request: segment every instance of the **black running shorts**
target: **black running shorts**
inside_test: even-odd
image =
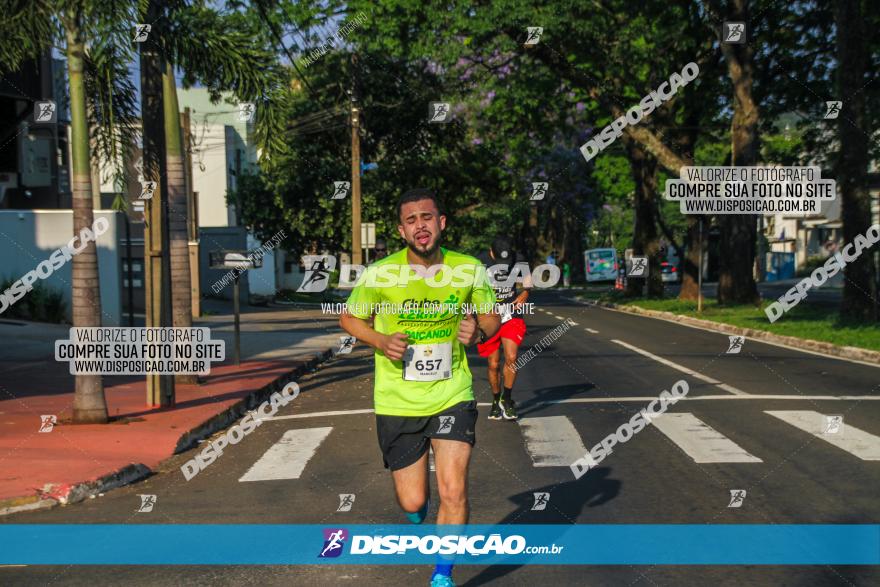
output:
[[[377,433],[385,467],[395,471],[406,467],[416,462],[427,452],[431,438],[453,440],[475,444],[475,426],[478,416],[476,401],[472,400],[456,404],[440,413],[429,417],[420,417],[377,415]]]

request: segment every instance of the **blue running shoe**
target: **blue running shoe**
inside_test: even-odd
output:
[[[435,574],[432,578],[430,585],[430,587],[455,587],[455,583],[449,575]]]
[[[430,499],[428,499],[420,510],[416,512],[412,513],[406,513],[406,516],[411,523],[416,524],[420,524],[424,521],[427,516],[430,506]]]

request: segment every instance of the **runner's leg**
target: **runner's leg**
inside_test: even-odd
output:
[[[518,349],[518,345],[516,341],[508,338],[502,338],[501,340],[504,359],[504,365],[503,388],[499,404],[502,417],[506,420],[516,420],[518,416],[512,398],[512,390],[516,377],[516,365]]]
[[[516,373],[515,364],[517,360],[519,345],[513,340],[506,338],[502,338],[501,340],[504,357],[504,368],[503,387],[507,390],[512,389],[516,378]]]
[[[429,497],[428,451],[422,457],[414,463],[404,468],[391,472],[399,505],[406,513],[417,513],[425,506]]]
[[[487,356],[488,366],[488,378],[493,395],[492,405],[490,409],[489,419],[494,420],[500,420],[503,418],[499,401],[501,397],[501,347],[499,346],[491,355]]]
[[[440,506],[437,520],[437,524],[466,524],[469,516],[467,493],[467,485],[468,469],[472,448],[469,443],[453,440],[442,440],[433,437],[431,441],[435,457],[435,465],[440,502]]]
[[[501,358],[501,349],[500,347],[487,357],[488,365],[488,379],[493,395],[497,400],[497,398],[501,392],[501,376],[500,372]]]
[[[459,535],[463,533],[469,516],[469,507],[467,495],[468,468],[472,447],[469,443],[453,440],[439,440],[433,437],[431,441],[435,456],[435,465],[440,505],[437,520],[437,525],[446,525],[445,531],[441,529],[441,534]],[[432,585],[437,575],[451,577],[455,557],[448,555],[438,555],[437,562],[432,579]]]

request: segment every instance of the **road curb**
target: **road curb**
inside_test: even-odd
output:
[[[151,475],[155,472],[141,463],[133,463],[95,480],[69,484],[50,484],[38,490],[38,495],[25,496],[0,500],[0,517],[16,513],[50,508],[80,502],[110,490],[136,482]],[[296,366],[275,378],[272,382],[255,391],[181,435],[170,458],[198,444],[199,441],[225,428],[259,405],[275,392],[280,390],[290,381],[307,373],[335,355],[334,349],[329,349],[313,354],[310,358],[300,359]]]
[[[586,300],[579,300],[583,303],[622,312],[650,317],[698,327],[722,333],[741,335],[748,338],[761,340],[801,350],[806,350],[847,359],[876,364],[880,365],[880,352],[856,347],[835,345],[831,343],[776,334],[761,330],[739,327],[723,323],[690,317],[669,312],[645,309],[634,306],[621,305],[612,303]]]
[[[244,416],[271,396],[273,392],[280,391],[289,382],[313,369],[325,361],[334,356],[333,349],[328,349],[319,353],[315,353],[312,358],[302,359],[301,363],[291,369],[268,384],[246,396],[220,413],[216,414],[198,426],[183,434],[178,440],[173,454],[178,454],[196,446],[198,442],[227,427]]]
[[[148,477],[153,473],[151,469],[140,463],[132,463],[111,473],[105,475],[95,480],[70,484],[49,484],[38,490],[39,495],[19,498],[13,498],[0,501],[0,516],[26,511],[48,508],[80,502],[104,492],[123,486]]]

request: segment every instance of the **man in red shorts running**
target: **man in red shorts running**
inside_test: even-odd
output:
[[[493,395],[493,402],[488,418],[492,420],[517,420],[517,413],[511,395],[516,376],[515,365],[519,348],[526,333],[526,326],[523,317],[523,304],[527,301],[532,283],[527,263],[522,263],[517,268],[516,255],[511,242],[507,237],[499,236],[492,244],[489,253],[488,273],[499,305],[498,312],[501,316],[501,326],[496,334],[477,347],[479,355],[488,359],[488,376]],[[504,362],[503,383],[501,370],[502,350]],[[520,278],[524,289],[518,291],[517,282]]]

